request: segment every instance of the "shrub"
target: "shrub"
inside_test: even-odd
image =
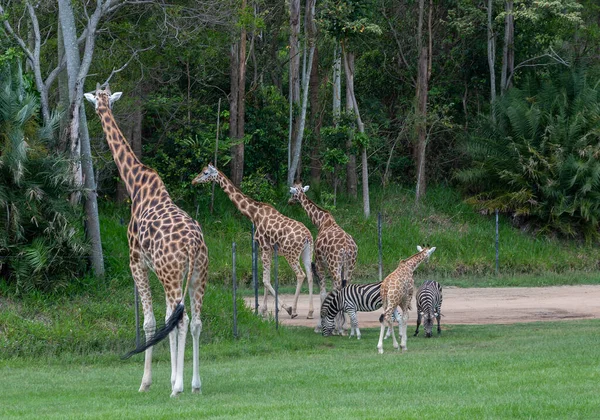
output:
[[[465,140],[464,150],[472,161],[469,168],[457,172],[456,176],[469,194],[468,202],[484,212],[492,212],[495,208],[531,223],[542,233],[556,232],[571,237],[583,236],[588,240],[598,238],[598,224],[600,220],[600,111],[600,90],[597,85],[592,85],[583,71],[571,71],[543,82],[540,87],[531,82],[523,89],[510,89],[495,105],[494,115],[482,119],[478,128]]]

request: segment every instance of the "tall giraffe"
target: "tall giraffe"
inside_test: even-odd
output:
[[[312,319],[314,310],[312,293],[313,283],[311,264],[313,249],[313,239],[309,230],[301,223],[283,215],[270,205],[252,199],[244,194],[220,171],[210,163],[197,175],[191,184],[217,182],[241,213],[250,219],[255,224],[255,239],[260,247],[263,266],[263,282],[265,287],[263,305],[260,311],[265,315],[267,310],[267,300],[269,291],[274,297],[275,292],[270,282],[270,272],[274,245],[278,244],[278,253],[284,257],[296,275],[297,286],[292,308],[282,302],[282,306],[294,319],[297,315],[297,303],[303,281],[307,277],[309,292],[309,310],[307,318]],[[301,256],[306,272],[306,276],[298,262]]]
[[[352,237],[337,224],[331,213],[319,207],[306,196],[309,187],[298,183],[291,187],[289,203],[300,203],[313,223],[319,229],[315,242],[315,256],[317,276],[319,280],[321,305],[327,296],[324,272],[326,267],[332,278],[333,290],[340,290],[342,286],[342,280],[350,281],[355,268],[358,248]],[[342,326],[344,314],[340,313],[337,324],[338,333],[342,333]],[[321,330],[321,322],[320,318],[316,329]]]
[[[130,251],[130,269],[141,298],[144,316],[143,327],[148,341],[127,355],[145,351],[145,366],[140,391],[148,391],[152,382],[151,360],[152,356],[152,346],[169,335],[170,342],[172,398],[183,391],[184,353],[188,324],[193,338],[193,365],[192,392],[200,392],[201,384],[199,373],[199,339],[202,328],[200,317],[207,278],[208,254],[200,225],[174,204],[160,176],[152,169],[142,164],[133,152],[114,119],[111,109],[113,103],[121,97],[121,92],[111,94],[108,85],[103,91],[98,84],[94,94],[86,93],[85,97],[94,105],[118,170],[131,199],[131,218],[127,232]],[[153,270],[164,287],[167,306],[165,328],[155,331],[156,326],[147,269]],[[183,303],[188,287],[190,291],[191,323],[184,309]],[[185,291],[183,287],[184,278],[186,282]]]
[[[379,319],[381,324],[380,335],[377,348],[379,353],[383,353],[383,338],[386,323],[391,331],[393,342],[393,347],[398,350],[399,346],[393,328],[393,313],[399,305],[402,312],[402,314],[399,320],[400,324],[399,328],[401,341],[400,346],[403,352],[406,351],[407,329],[408,316],[414,291],[414,281],[413,274],[415,270],[421,263],[429,258],[431,254],[435,251],[436,247],[427,247],[423,248],[417,246],[418,253],[417,253],[406,259],[400,261],[398,267],[384,279],[381,288],[381,295],[383,302],[382,308],[383,312]]]

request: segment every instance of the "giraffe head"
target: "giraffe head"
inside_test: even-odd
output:
[[[290,204],[295,203],[299,203],[300,201],[300,197],[306,193],[307,190],[308,192],[309,187],[308,185],[303,187],[301,183],[297,183],[290,187],[290,192],[291,196],[289,199],[288,203]]]
[[[424,253],[424,261],[427,261],[431,255],[436,249],[436,247],[430,247],[428,246],[422,247],[418,245],[417,244],[417,249],[420,254]]]
[[[217,180],[219,174],[217,169],[213,165],[209,163],[192,181],[192,186],[201,183],[207,183],[212,182]]]
[[[99,113],[101,107],[105,107],[107,109],[112,109],[112,104],[116,101],[122,96],[122,92],[118,92],[111,94],[108,84],[106,86],[104,90],[102,90],[99,83],[97,83],[96,89],[95,93],[85,93],[84,95],[87,100],[93,104],[94,104],[96,112]]]

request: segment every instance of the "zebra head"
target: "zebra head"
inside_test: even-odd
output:
[[[435,319],[437,318],[438,314],[431,311],[426,311],[428,312],[421,312],[422,322],[423,327],[425,331],[425,335],[428,339],[432,337],[432,331],[434,320]]]
[[[338,302],[339,304],[339,294],[337,290],[334,290],[327,295],[322,304],[320,313],[321,319],[322,336],[332,336],[335,326],[335,317],[339,311]]]

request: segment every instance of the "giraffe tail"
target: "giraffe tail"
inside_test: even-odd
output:
[[[122,356],[121,359],[127,359],[136,354],[140,353],[162,341],[176,328],[185,315],[185,310],[184,301],[192,274],[193,266],[193,260],[190,255],[187,277],[186,286],[183,293],[181,301],[178,303],[172,313],[163,326],[162,326],[156,330],[153,336],[144,343],[141,343],[134,349]]]

